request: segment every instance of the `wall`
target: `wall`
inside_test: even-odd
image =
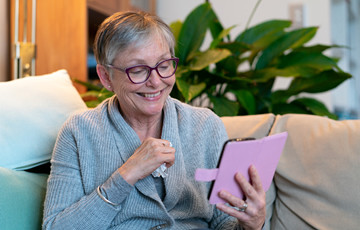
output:
[[[9,69],[9,58],[10,58],[8,42],[9,42],[9,9],[8,2],[10,1],[0,1],[0,82],[3,81],[9,80],[10,76]]]
[[[259,6],[249,26],[271,19],[290,19],[289,9],[291,5],[302,4],[304,11],[304,26],[318,26],[319,28],[316,35],[309,44],[314,44],[318,43],[327,44],[331,44],[330,6],[330,0],[263,0]],[[209,0],[213,7],[224,27],[237,26],[232,32],[233,39],[240,31],[243,31],[254,7],[257,1],[255,0]],[[157,0],[157,13],[165,22],[170,23],[177,20],[183,21],[188,13],[197,6],[206,1],[202,0],[181,1],[175,0]],[[333,108],[331,95],[328,91],[327,93],[312,95],[322,101],[331,109]],[[274,87],[277,89],[287,87],[289,81],[282,78],[277,80]]]
[[[350,49],[343,49],[333,50],[334,56],[339,57],[340,59],[339,66],[346,71],[351,73],[353,77],[341,85],[332,92],[332,100],[335,108],[340,115],[345,119],[360,118],[360,61],[359,63],[360,55],[360,2],[355,0],[350,1],[344,0],[331,0],[332,4],[331,13],[332,35],[332,39],[335,44],[342,44]]]

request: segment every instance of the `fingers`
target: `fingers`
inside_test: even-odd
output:
[[[136,151],[133,155],[138,155],[140,156],[136,158],[142,161],[143,165],[143,167],[149,167],[154,169],[152,170],[154,170],[164,163],[166,163],[166,167],[169,167],[173,165],[175,160],[175,150],[171,145],[170,141],[164,140],[162,139],[148,138],[141,144],[142,145],[138,148],[142,150]]]
[[[220,210],[238,219],[242,226],[248,228],[261,228],[261,227],[265,220],[266,212],[266,199],[264,189],[263,191],[261,180],[255,167],[251,166],[249,169],[250,182],[242,175],[239,173],[235,175],[235,179],[239,185],[244,195],[244,199],[235,196],[226,191],[220,191],[219,196],[228,204],[217,204],[216,207]]]
[[[233,195],[226,191],[223,190],[219,192],[219,196],[229,204],[230,206],[223,204],[217,204],[216,207],[232,216],[239,218],[242,214],[243,215],[242,213],[246,211],[249,213],[249,211],[247,208],[247,203],[243,200]],[[241,208],[243,210],[240,212]]]
[[[245,197],[252,199],[256,199],[259,193],[261,195],[265,194],[264,190],[263,189],[261,180],[259,175],[256,169],[252,164],[249,169],[250,182],[242,175],[238,172],[235,176],[235,178],[237,182],[241,188]]]
[[[151,147],[153,152],[154,150],[154,159],[156,159],[157,160],[159,165],[166,163],[166,167],[170,167],[174,164],[175,158],[175,148],[172,147],[172,143],[169,141],[161,139],[156,139],[152,138],[151,142],[152,140]]]
[[[258,192],[262,192],[263,190],[261,179],[256,169],[252,164],[249,169],[250,178],[252,183],[253,188]]]
[[[144,178],[154,172],[160,166],[165,163],[167,168],[171,167],[175,161],[175,149],[172,147],[170,147],[170,142],[166,140],[151,138],[147,138],[149,139],[144,140],[142,144],[138,147],[132,155],[119,169],[120,174],[123,176],[128,183],[133,184],[139,180]]]
[[[160,143],[165,147],[173,147],[171,142],[167,140],[159,139],[159,143]]]
[[[237,209],[233,207],[229,206],[225,204],[220,203],[215,206],[220,210],[228,214],[229,215],[234,217],[238,219],[245,219],[247,218],[247,214],[245,212],[241,212]]]
[[[170,153],[174,152],[174,148],[172,148],[172,145],[170,141],[161,139],[149,138],[145,140],[144,141],[141,145],[140,148],[142,147],[145,149],[151,149],[155,151],[156,152],[162,153],[166,153],[170,152]]]

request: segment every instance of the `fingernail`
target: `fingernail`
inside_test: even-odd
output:
[[[219,193],[219,196],[224,196],[225,195],[224,191],[221,190]]]
[[[242,178],[243,177],[241,173],[239,172],[237,172],[236,175],[237,178]]]

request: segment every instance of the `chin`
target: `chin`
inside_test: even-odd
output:
[[[161,114],[163,109],[163,105],[159,106],[161,105],[154,107],[152,107],[145,109],[144,113],[150,116],[153,116]]]

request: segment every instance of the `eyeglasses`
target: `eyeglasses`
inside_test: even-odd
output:
[[[146,65],[137,65],[129,67],[124,69],[122,68],[116,67],[110,64],[106,65],[108,67],[112,68],[116,70],[121,71],[126,73],[130,81],[135,84],[140,84],[146,82],[149,78],[151,74],[152,70],[156,70],[156,71],[161,78],[168,78],[174,75],[176,71],[179,59],[179,58],[174,57],[176,58],[172,58],[164,60],[158,63],[155,67],[151,67]]]

